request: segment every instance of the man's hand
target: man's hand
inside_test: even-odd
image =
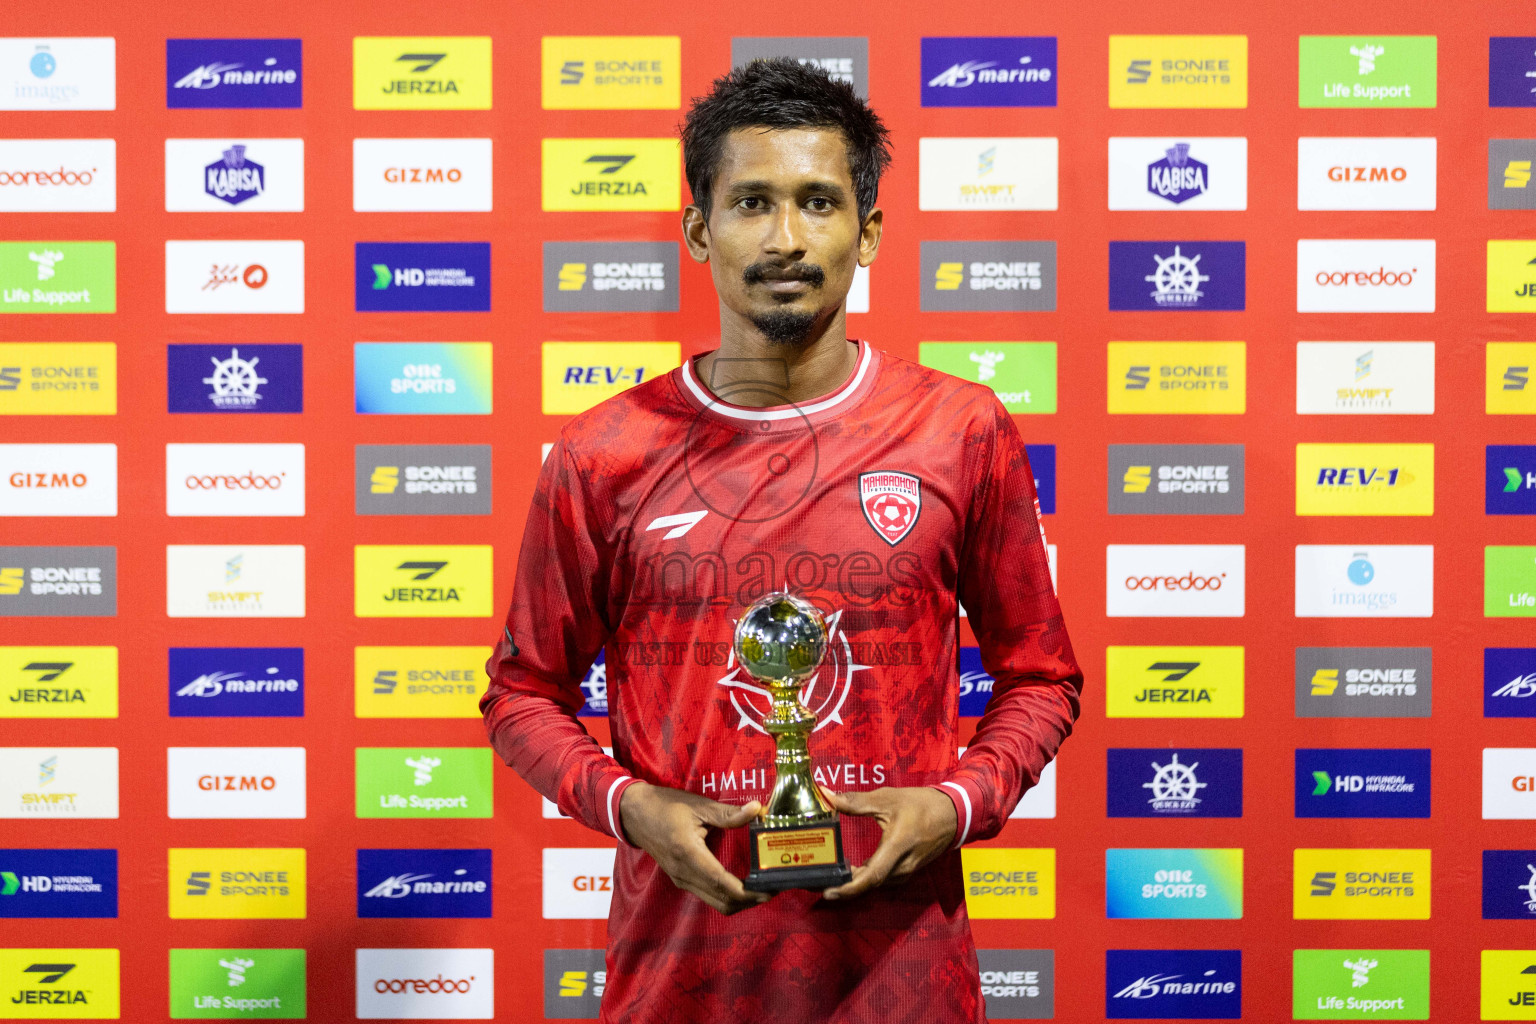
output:
[[[855,896],[892,880],[902,880],[937,857],[954,842],[958,823],[953,804],[947,796],[932,787],[883,787],[867,792],[836,793],[823,789],[823,793],[835,809],[844,814],[873,817],[881,824],[883,834],[881,841],[867,863],[854,867],[851,882],[823,891],[824,899],[833,900]]]
[[[771,894],[746,891],[740,879],[728,873],[704,843],[708,828],[734,828],[744,826],[759,813],[761,805],[756,800],[740,806],[721,803],[689,792],[640,782],[626,788],[620,799],[620,823],[630,841],[650,854],[678,888],[685,890],[727,916],[767,900]]]

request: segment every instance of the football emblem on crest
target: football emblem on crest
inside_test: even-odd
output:
[[[892,471],[876,471],[859,474],[860,502],[865,518],[880,537],[893,546],[899,543],[910,531],[917,521],[921,507],[920,479],[910,474]]]

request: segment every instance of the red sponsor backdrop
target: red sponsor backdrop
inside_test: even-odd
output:
[[[850,332],[912,359],[920,340],[1054,340],[1060,345],[1059,412],[1018,418],[1027,440],[1058,446],[1058,510],[1046,527],[1060,551],[1060,595],[1087,680],[1083,717],[1061,760],[1057,819],[1011,822],[993,845],[1056,848],[1060,873],[1055,920],[976,922],[978,946],[1055,949],[1057,1018],[1083,1021],[1103,1013],[1105,948],[1242,948],[1247,1019],[1288,1017],[1291,949],[1354,945],[1432,950],[1434,1019],[1471,1019],[1478,994],[1477,950],[1532,946],[1529,925],[1479,919],[1480,850],[1529,845],[1528,825],[1479,819],[1480,748],[1528,744],[1524,720],[1481,717],[1481,648],[1529,643],[1529,625],[1481,616],[1481,547],[1531,541],[1525,520],[1483,516],[1483,445],[1532,440],[1524,419],[1483,414],[1483,343],[1526,338],[1519,318],[1483,313],[1484,240],[1525,234],[1524,214],[1487,211],[1483,180],[1487,138],[1535,136],[1531,111],[1487,107],[1487,38],[1530,29],[1522,4],[1231,4],[935,5],[899,0],[868,9],[684,4],[500,5],[369,0],[156,6],[82,0],[7,10],[7,35],[111,35],[118,41],[116,111],[0,114],[0,137],[116,138],[119,181],[117,213],[6,215],[5,239],[115,239],[120,310],[113,316],[6,316],[4,340],[116,342],[120,385],[117,417],[10,418],[0,428],[7,442],[116,442],[122,475],[117,519],[7,519],[6,544],[115,544],[121,580],[116,619],[5,619],[6,644],[113,643],[121,650],[122,707],[118,720],[5,721],[3,744],[105,745],[121,748],[121,817],[114,821],[4,822],[6,845],[118,848],[122,890],[118,919],[9,922],[5,945],[121,947],[124,1019],[165,1017],[169,947],[302,947],[308,950],[310,1019],[350,1019],[355,947],[495,946],[499,1019],[542,1018],[542,949],[602,946],[602,923],[541,920],[540,848],[602,844],[576,823],[541,819],[537,794],[503,768],[492,821],[356,820],[353,811],[353,747],[482,744],[478,721],[357,720],[352,707],[354,644],[489,644],[500,620],[359,620],[352,615],[352,545],[360,543],[494,543],[497,605],[506,601],[540,450],[563,420],[537,415],[540,343],[546,340],[681,340],[685,357],[715,346],[716,302],[705,271],[686,265],[678,314],[544,314],[537,271],[542,240],[676,240],[678,213],[540,213],[538,198],[540,137],[670,135],[681,111],[541,111],[540,35],[680,34],[685,98],[728,67],[732,35],[868,36],[871,100],[894,130],[896,160],[882,190],[887,235],[872,277],[872,313],[851,318]],[[357,137],[492,136],[496,150],[494,214],[365,214],[350,209],[351,139]],[[163,140],[168,137],[303,137],[306,149],[306,212],[228,217],[163,212]],[[1308,135],[1436,136],[1440,141],[1438,207],[1431,213],[1303,213],[1296,211],[1296,137]],[[1060,139],[1060,211],[1041,213],[918,213],[916,141],[922,136],[1049,135]],[[307,312],[298,316],[174,316],[163,313],[165,239],[300,238],[307,244]],[[1297,441],[1434,442],[1440,480],[1433,518],[1300,519],[1293,514],[1293,455]],[[304,519],[167,519],[163,445],[181,441],[303,442],[307,448],[309,507]],[[307,547],[309,615],[301,620],[169,620],[163,615],[166,543],[303,543]],[[1104,619],[1104,545],[1111,542],[1247,544],[1247,616],[1239,621]],[[1423,315],[1299,315],[1293,312],[1296,238],[1436,238],[1439,312]],[[1248,137],[1249,210],[1184,215],[1106,211],[1106,138],[1168,134]],[[1294,343],[1298,340],[1434,340],[1439,400],[1433,417],[1296,417]],[[1296,620],[1290,604],[1296,543],[1434,543],[1435,617],[1425,620]],[[494,109],[474,112],[364,112],[351,109],[353,35],[490,35],[494,41]],[[1247,650],[1247,712],[1240,720],[1105,720],[1102,682],[1105,644],[1243,644]],[[496,412],[490,417],[362,417],[352,412],[351,345],[358,340],[492,341]],[[294,821],[169,821],[165,811],[166,746],[303,744],[309,755],[309,817]],[[1246,110],[1109,110],[1105,94],[1110,33],[1246,34],[1251,64]],[[1246,340],[1249,408],[1244,416],[1107,416],[1104,405],[1107,340]],[[1354,32],[1439,37],[1439,105],[1431,110],[1298,110],[1297,36]],[[1247,447],[1247,513],[1237,518],[1108,518],[1104,485],[1109,442],[1243,442]],[[1429,922],[1293,921],[1289,899],[1293,847],[1392,846],[1433,848],[1433,916]],[[1437,694],[1433,718],[1330,721],[1292,717],[1292,650],[1297,646],[1400,646],[1433,645]],[[1187,923],[1104,919],[1104,849],[1121,846],[1242,847],[1246,853],[1243,920]],[[491,443],[494,447],[494,517],[355,517],[351,510],[354,443]],[[1174,744],[1243,747],[1247,769],[1244,818],[1172,822],[1105,818],[1104,748]],[[1181,315],[1106,312],[1108,240],[1178,237],[1247,241],[1247,311]],[[307,848],[309,914],[304,921],[168,920],[166,848],[257,845]],[[1436,793],[1430,820],[1293,820],[1292,751],[1299,746],[1433,747]],[[1056,313],[919,313],[918,246],[921,239],[1044,239],[1058,242],[1060,281]],[[494,274],[491,314],[355,314],[351,290],[356,240],[491,240]],[[309,695],[304,719],[169,719],[165,706],[168,646],[291,645],[305,648]],[[303,342],[305,413],[254,418],[167,415],[164,377],[167,342]],[[919,38],[925,35],[1055,35],[1060,42],[1057,108],[925,109],[919,106]],[[496,915],[492,920],[357,920],[354,850],[411,846],[493,847]],[[166,110],[165,38],[302,37],[305,85],[303,110]]]

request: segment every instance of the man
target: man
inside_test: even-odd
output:
[[[512,606],[492,657],[482,710],[495,751],[565,813],[619,840],[601,1019],[616,1022],[969,1023],[984,1020],[976,956],[965,911],[959,846],[993,836],[1054,754],[1078,715],[1081,678],[1051,584],[1031,472],[1015,425],[992,392],[845,338],[845,300],[856,268],[874,261],[882,232],[877,185],[889,157],[883,123],[848,87],[791,60],[759,61],[725,75],[690,110],[681,136],[692,199],[682,226],[693,259],[709,264],[720,304],[720,346],[569,421],[542,468],[522,544]],[[746,830],[772,783],[773,742],[760,728],[766,701],[728,656],[734,620],[759,595],[785,586],[821,607],[832,627],[830,650],[807,700],[821,714],[810,750],[829,799],[841,813],[852,881],[824,892],[749,893]],[[958,760],[957,597],[967,610],[995,691],[964,758]],[[580,679],[604,645],[614,754],[607,756],[579,723]]]

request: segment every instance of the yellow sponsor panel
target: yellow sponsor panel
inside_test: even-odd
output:
[[[1195,342],[1120,342],[1108,343],[1108,412],[1112,414],[1243,414],[1246,407],[1246,343],[1238,341]]]
[[[1518,1020],[1523,1021],[1536,1020],[1536,950],[1481,950],[1480,1019],[1498,1021]]]
[[[169,918],[176,919],[300,919],[306,918],[306,851],[301,848],[169,848],[168,855]]]
[[[354,547],[355,583],[355,615],[359,617],[482,617],[492,615],[492,576],[493,548],[489,545],[358,545]]]
[[[1486,345],[1485,364],[1485,383],[1486,413],[1491,414],[1536,414],[1536,380],[1531,372],[1536,368],[1536,342],[1491,342]]]
[[[973,919],[1049,919],[1055,917],[1056,881],[1056,850],[1051,848],[962,848],[962,858],[967,914]]]
[[[680,38],[675,36],[545,36],[542,40],[542,109],[680,109]]]
[[[673,211],[681,209],[680,146],[674,138],[546,138],[542,140],[542,210],[547,211]]]
[[[487,110],[492,108],[492,42],[489,36],[425,37],[353,37],[354,110]]]
[[[118,650],[115,646],[0,646],[0,718],[118,718],[119,696]]]
[[[7,1019],[120,1019],[120,953],[118,949],[92,948],[0,948],[0,1017]]]
[[[1299,849],[1294,849],[1293,892],[1293,915],[1296,920],[1319,919],[1406,919],[1425,920],[1430,919],[1431,851],[1427,849]]]
[[[1490,312],[1536,312],[1536,264],[1536,240],[1488,240],[1487,244],[1486,271],[1486,310]]]
[[[1296,449],[1296,515],[1375,516],[1429,516],[1434,512],[1434,446],[1430,444],[1297,444]]]
[[[117,388],[116,343],[30,343],[0,343],[0,415],[112,415],[116,414]]]
[[[1243,108],[1247,107],[1248,43],[1246,35],[1110,35],[1109,40],[1109,107],[1114,108]]]
[[[636,385],[667,373],[680,365],[681,355],[679,342],[544,342],[542,352],[542,412],[547,415],[577,414]]]
[[[1157,718],[1239,718],[1244,716],[1244,684],[1245,652],[1242,646],[1110,646],[1106,648],[1106,717]]]
[[[355,648],[355,715],[360,718],[481,718],[477,703],[486,683],[485,665],[493,648],[476,646],[360,646]]]

